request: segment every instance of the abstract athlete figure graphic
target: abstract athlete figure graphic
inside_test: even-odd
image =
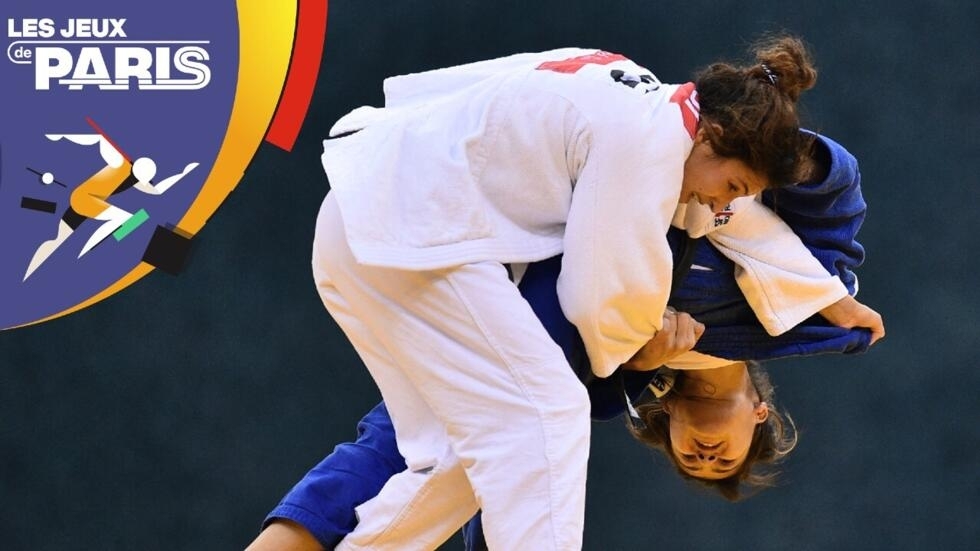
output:
[[[150,157],[142,157],[132,161],[101,130],[91,119],[86,119],[97,132],[92,134],[46,134],[49,140],[58,141],[63,139],[84,146],[97,145],[106,166],[94,174],[72,191],[70,198],[70,205],[60,220],[57,235],[52,239],[41,243],[32,257],[23,279],[27,280],[74,232],[87,219],[102,220],[102,225],[95,231],[82,248],[78,256],[80,258],[128,221],[135,215],[108,202],[108,198],[131,188],[153,195],[161,195],[197,167],[197,162],[188,163],[182,172],[170,176],[156,184],[152,183],[157,171],[156,163]]]

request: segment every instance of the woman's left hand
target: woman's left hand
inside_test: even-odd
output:
[[[882,316],[874,310],[858,301],[851,296],[847,296],[820,311],[821,315],[834,325],[844,328],[864,327],[871,330],[871,344],[884,337],[885,333]]]

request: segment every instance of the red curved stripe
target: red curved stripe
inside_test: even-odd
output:
[[[269,129],[265,137],[266,141],[287,151],[291,151],[306,115],[317,78],[325,37],[327,13],[327,0],[299,0],[297,15],[297,24],[296,35],[284,90]]]

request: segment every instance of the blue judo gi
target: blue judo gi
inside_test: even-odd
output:
[[[863,329],[845,329],[833,326],[817,314],[786,333],[772,338],[761,326],[736,283],[733,263],[716,250],[706,239],[690,240],[683,231],[672,228],[668,236],[677,267],[669,305],[705,324],[706,329],[693,350],[731,360],[767,360],[804,355],[863,352],[870,344],[870,331]],[[356,442],[341,444],[291,489],[264,522],[287,518],[304,526],[326,549],[331,549],[356,526],[355,507],[375,496],[390,477],[407,468],[396,447],[395,431],[383,402],[370,411],[358,424]],[[855,238],[866,213],[856,159],[842,146],[823,136],[817,136],[816,145],[830,161],[829,174],[824,180],[763,192],[761,199],[797,233],[810,251],[830,273],[839,276],[852,295],[857,291],[857,280],[853,270],[864,261],[864,250]],[[583,345],[574,326],[563,317],[557,296],[556,283],[561,263],[560,256],[529,265],[518,287],[552,337],[563,349],[570,364],[589,389],[593,419],[609,420],[625,412],[626,396],[639,400],[653,373],[619,370],[605,380],[593,377]],[[467,549],[485,549],[478,516],[463,529]]]

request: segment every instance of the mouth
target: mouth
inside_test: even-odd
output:
[[[696,439],[695,438],[695,442],[699,448],[707,450],[713,450],[717,448],[721,445],[721,442],[717,442],[709,444]]]

